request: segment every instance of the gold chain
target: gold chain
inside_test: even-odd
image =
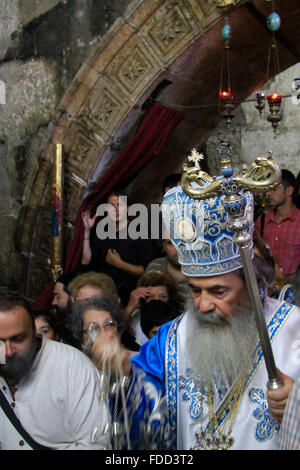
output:
[[[212,394],[210,381],[207,381],[207,392],[209,416],[209,423],[206,430],[204,432],[202,426],[203,404],[203,385],[202,383],[201,398],[202,401],[201,406],[201,411],[200,420],[201,424],[200,429],[200,435],[196,433],[197,442],[196,446],[192,449],[196,450],[207,449],[215,450],[220,449],[225,450],[233,445],[233,438],[231,437],[232,429],[236,419],[239,406],[243,392],[245,381],[246,373],[242,373],[239,378],[233,386],[229,394],[220,408],[216,412],[214,411]],[[218,422],[221,418],[223,413],[229,405],[230,407],[228,414],[224,420],[224,421],[221,427]],[[225,427],[230,420],[230,424],[227,432],[225,435]]]
[[[233,402],[228,413],[227,417],[225,418],[222,430],[224,430],[226,424],[230,419],[233,414],[233,419],[230,426],[229,431],[230,429],[229,435],[230,434],[236,417],[243,391],[245,380],[245,374],[243,373],[233,386],[231,391],[226,399],[223,404],[215,414],[213,406],[212,396],[210,386],[208,386],[208,390],[209,412],[210,416],[213,416],[213,420],[215,424],[215,428],[220,433],[218,422],[224,412],[233,399]]]

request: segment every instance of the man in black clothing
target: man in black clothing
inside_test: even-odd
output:
[[[85,230],[84,237],[82,259],[82,265],[89,268],[87,269],[105,273],[111,276],[115,282],[122,304],[126,306],[129,299],[130,292],[135,288],[137,279],[143,274],[146,266],[154,257],[153,244],[151,240],[142,238],[134,239],[129,236],[128,231],[128,207],[126,194],[120,190],[115,190],[108,195],[106,207],[107,209],[109,226],[113,231],[100,234],[105,236],[97,237],[96,215],[92,218],[89,212],[83,212],[82,217]]]

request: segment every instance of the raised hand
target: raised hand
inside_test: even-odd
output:
[[[97,216],[96,213],[92,218],[90,215],[90,211],[84,211],[81,216],[82,218],[83,223],[85,230],[86,230],[90,231],[92,227],[93,227]]]

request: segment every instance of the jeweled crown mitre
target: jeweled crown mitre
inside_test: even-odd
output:
[[[178,186],[169,190],[165,196],[162,206],[162,213],[165,226],[170,233],[170,237],[178,253],[178,258],[183,273],[188,276],[195,277],[214,276],[229,273],[243,266],[238,248],[233,242],[234,233],[228,228],[229,216],[224,204],[225,195],[209,197],[208,199],[200,200],[193,199],[186,195],[181,186]],[[244,215],[249,223],[249,229],[252,239],[253,227],[253,216],[254,206],[253,197],[250,192],[242,192],[244,203]],[[192,183],[193,188],[197,190],[197,183]],[[210,184],[207,183],[198,188],[200,189]],[[251,241],[250,250],[253,245]]]
[[[265,156],[257,157],[247,172],[243,171],[242,175],[235,176],[231,164],[232,149],[229,143],[222,142],[217,149],[217,155],[220,159],[222,176],[212,177],[201,169],[200,162],[204,157],[194,149],[187,159],[188,163],[184,163],[181,185],[168,191],[162,205],[162,211],[164,223],[177,250],[183,273],[189,276],[214,276],[228,273],[243,266],[238,247],[247,251],[249,256],[253,256],[252,248],[253,244],[252,236],[253,232],[254,199],[252,194],[274,190],[280,182],[281,176],[281,170],[278,164],[272,157],[272,150]]]

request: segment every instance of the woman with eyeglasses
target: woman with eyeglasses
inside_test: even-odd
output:
[[[120,337],[121,333],[123,330],[123,323],[121,307],[115,299],[110,297],[92,297],[74,304],[72,308],[72,314],[70,317],[70,326],[74,336],[80,343],[83,351],[91,357],[90,347],[92,343],[98,335],[103,335],[109,343],[114,338]]]

